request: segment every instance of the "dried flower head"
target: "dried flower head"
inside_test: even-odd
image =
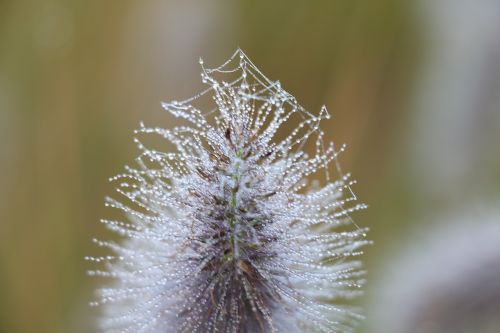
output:
[[[95,305],[104,305],[101,327],[108,332],[348,332],[360,316],[340,300],[358,295],[363,281],[360,262],[352,258],[361,254],[360,247],[367,243],[364,229],[357,228],[348,213],[364,208],[364,204],[356,204],[349,176],[340,174],[334,182],[329,180],[329,166],[344,148],[336,149],[332,143],[325,147],[319,122],[329,116],[324,107],[318,116],[311,114],[298,104],[295,98],[261,73],[242,51],[238,50],[228,61],[215,69],[202,68],[202,81],[209,86],[205,91],[185,101],[163,103],[163,107],[175,117],[184,119],[189,125],[171,129],[140,127],[136,134],[148,133],[160,135],[178,150],[167,153],[147,148],[136,138],[141,153],[137,168],[126,167],[126,172],[111,179],[120,182],[117,191],[126,198],[127,204],[109,198],[106,204],[124,212],[128,222],[103,220],[104,225],[126,238],[121,244],[96,240],[97,245],[111,248],[116,256],[87,258],[93,261],[105,261],[106,269],[89,272],[94,275],[114,278],[112,285],[99,291],[100,297]],[[323,169],[327,178],[322,187],[319,181],[308,183],[307,178]],[[310,158],[303,149],[313,136],[315,155]],[[288,122],[299,125],[290,131],[283,126]]]

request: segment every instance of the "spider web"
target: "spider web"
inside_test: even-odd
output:
[[[290,146],[290,150],[297,151],[303,151],[311,140],[311,136],[315,136],[315,157],[327,156],[328,151],[334,151],[333,160],[337,178],[345,182],[344,190],[347,195],[343,203],[356,201],[357,197],[351,187],[356,181],[350,179],[350,173],[343,173],[337,156],[346,150],[345,144],[336,150],[333,142],[324,143],[325,132],[319,127],[321,120],[330,119],[330,115],[325,105],[321,107],[319,114],[315,115],[300,105],[294,96],[282,88],[280,81],[273,81],[263,74],[242,50],[238,48],[229,59],[219,66],[212,68],[206,67],[202,58],[198,59],[202,70],[201,75],[202,82],[209,87],[190,98],[179,101],[163,102],[162,107],[177,118],[183,118],[196,123],[194,115],[198,115],[207,121],[213,121],[221,132],[225,131],[226,124],[218,113],[224,114],[231,111],[221,109],[213,96],[220,95],[221,91],[232,92],[251,104],[251,109],[243,116],[248,117],[258,132],[265,131],[270,125],[273,113],[280,112],[283,120],[280,125],[287,123],[287,126],[278,126],[276,137],[286,140],[292,137],[297,137]],[[324,171],[326,183],[332,182],[328,162],[320,166]],[[348,221],[359,230],[361,229],[350,216],[346,215]],[[290,125],[297,127],[290,129]],[[342,207],[348,211],[351,209]]]

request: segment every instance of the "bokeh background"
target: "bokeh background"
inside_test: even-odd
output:
[[[107,235],[98,220],[107,214],[102,198],[114,192],[107,178],[121,171],[138,153],[131,136],[140,121],[164,127],[172,126],[174,120],[161,109],[160,101],[186,98],[201,89],[198,60],[201,55],[209,67],[222,63],[239,46],[271,79],[276,79],[308,109],[317,112],[324,103],[334,118],[323,125],[329,139],[349,145],[341,160],[344,170],[351,170],[358,181],[355,192],[370,208],[353,216],[359,225],[370,227],[374,245],[366,249],[365,261],[369,272],[366,296],[359,300],[368,318],[359,332],[457,332],[468,326],[471,332],[500,332],[500,324],[494,320],[500,311],[500,287],[491,281],[500,281],[500,208],[500,0],[383,0],[275,1],[43,0],[0,0],[0,333],[23,333],[94,332],[94,311],[87,306],[97,282],[85,275],[90,266],[83,258],[96,252],[90,239]],[[458,328],[449,323],[466,321]]]

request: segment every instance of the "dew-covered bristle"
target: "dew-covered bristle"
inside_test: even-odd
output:
[[[111,178],[117,185],[119,199],[107,199],[106,204],[125,212],[126,221],[103,220],[104,225],[123,236],[121,244],[97,240],[96,244],[113,250],[114,256],[88,257],[90,261],[103,262],[105,267],[89,274],[113,278],[108,287],[99,290],[99,299],[93,304],[104,306],[100,325],[104,332],[348,332],[361,317],[342,301],[360,295],[364,274],[356,257],[362,254],[360,248],[367,243],[365,232],[352,221],[348,214],[365,207],[358,203],[350,187],[354,182],[338,168],[337,157],[345,148],[324,143],[320,120],[330,118],[324,107],[318,115],[311,114],[298,104],[295,98],[261,73],[242,51],[238,50],[229,60],[219,67],[211,69],[205,68],[202,61],[202,81],[209,86],[205,91],[187,100],[161,104],[170,114],[185,121],[186,125],[169,129],[141,126],[136,132],[140,154],[135,168],[127,167],[124,173]],[[174,153],[148,149],[139,139],[145,134],[157,134],[177,149]],[[208,97],[213,99],[213,107],[204,112],[196,106],[199,100]],[[287,133],[284,124],[293,120],[298,126]],[[321,174],[325,179],[324,184],[308,181],[308,177],[317,178]],[[308,142],[313,142],[311,157],[304,151]]]

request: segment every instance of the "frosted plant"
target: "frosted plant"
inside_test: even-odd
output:
[[[238,50],[227,62],[214,69],[205,68],[201,60],[202,80],[209,88],[186,101],[163,103],[164,109],[190,124],[169,129],[140,126],[136,135],[157,134],[176,147],[176,152],[163,152],[148,148],[136,138],[141,154],[137,159],[138,168],[126,167],[126,172],[111,179],[120,183],[117,190],[128,203],[108,198],[107,205],[123,211],[127,221],[102,220],[107,227],[123,236],[123,243],[94,240],[98,245],[113,249],[115,256],[89,257],[90,261],[105,262],[105,269],[90,271],[91,275],[112,277],[113,283],[99,291],[99,300],[93,304],[103,306],[102,330],[109,332],[349,332],[360,316],[343,301],[359,294],[363,279],[359,261],[354,258],[361,254],[360,247],[367,243],[364,230],[357,227],[347,214],[363,208],[364,204],[356,204],[349,175],[340,174],[335,181],[330,181],[329,167],[344,148],[336,149],[332,143],[324,146],[319,121],[329,117],[324,107],[318,115],[313,115],[300,106],[292,96],[262,74],[242,51]],[[318,181],[309,184],[307,178],[321,171],[327,176],[323,188]],[[310,140],[315,154],[310,158],[303,149]],[[299,125],[290,131],[283,127],[288,121]]]

